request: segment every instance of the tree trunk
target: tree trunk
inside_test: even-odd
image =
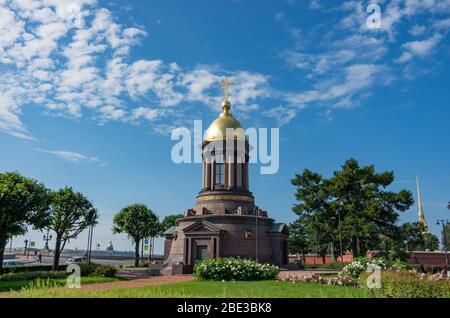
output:
[[[357,238],[357,252],[358,256],[363,257],[367,256],[366,255],[365,247],[364,242],[362,242],[360,238]]]
[[[61,237],[57,236],[55,244],[54,256],[53,265],[53,271],[58,271],[59,267],[60,256],[61,252]]]
[[[386,256],[386,260],[389,260],[389,244],[387,240],[385,243],[385,250]]]
[[[153,251],[154,245],[153,238],[151,238],[150,243],[149,258],[150,263],[152,260]]]
[[[140,252],[139,251],[140,239],[136,239],[135,242],[135,267],[138,267],[139,265]]]
[[[352,253],[354,258],[357,258],[358,256],[358,252],[357,239],[356,237],[352,237]]]
[[[145,261],[144,260],[144,239],[142,239],[141,246],[141,262]]]
[[[3,264],[5,248],[7,243],[7,238],[2,236],[0,238],[0,273],[2,272],[3,268]]]

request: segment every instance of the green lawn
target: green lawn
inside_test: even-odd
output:
[[[21,290],[30,286],[35,284],[37,280],[21,280],[17,281],[0,281],[0,292],[5,292]],[[91,277],[81,277],[81,284],[88,284],[101,283],[118,281],[120,279],[115,278]],[[63,278],[61,279],[50,279],[49,281],[59,286],[63,286],[67,283],[67,279]],[[46,280],[41,280],[44,281]]]
[[[363,289],[353,287],[331,286],[309,283],[299,282],[295,283],[276,281],[248,282],[224,282],[202,281],[192,281],[185,283],[181,283],[130,289],[119,288],[106,291],[96,292],[84,292],[77,290],[70,290],[65,288],[49,289],[30,289],[25,291],[0,294],[0,297],[51,298],[167,298],[171,297],[178,298],[286,298],[355,298],[368,297]]]

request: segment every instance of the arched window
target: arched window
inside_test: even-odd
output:
[[[225,183],[225,177],[224,164],[223,155],[217,155],[215,158],[215,184],[218,185],[224,185]]]

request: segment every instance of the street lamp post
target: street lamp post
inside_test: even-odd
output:
[[[449,266],[447,240],[445,229],[445,226],[450,223],[448,219],[439,219],[441,220],[437,220],[437,225],[442,225],[443,242],[445,254],[445,259],[446,273],[447,277],[450,277],[449,272]]]
[[[45,245],[44,249],[48,251],[50,250],[49,248],[49,244],[47,243],[52,240],[52,236],[53,235],[49,234],[49,229],[47,229],[47,233],[45,235],[44,233],[43,239],[45,243]]]
[[[95,216],[94,214],[92,217],[91,223],[89,229],[88,240],[87,261],[89,265],[91,262],[92,246],[93,236],[93,232]]]
[[[28,246],[28,241],[29,243],[28,239],[25,239],[24,242],[25,246],[24,250],[24,254],[22,255],[26,255]]]
[[[339,234],[340,246],[340,250],[341,258],[340,256],[341,261],[341,265],[342,269],[344,267],[343,256],[343,248],[342,237],[341,222],[341,218],[340,214],[341,212],[339,209],[337,213],[338,217],[338,226]]]
[[[339,240],[339,245],[341,252],[341,268],[344,268],[344,250],[342,244],[342,237],[341,218],[341,209],[343,206],[344,205],[342,201],[341,200],[339,210],[337,211],[338,219]]]

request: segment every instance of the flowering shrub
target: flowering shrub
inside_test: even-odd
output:
[[[266,264],[261,264],[252,260],[236,258],[222,258],[220,259],[208,259],[196,263],[194,267],[194,274],[200,278],[208,280],[223,281],[235,280],[239,281],[262,280],[272,280],[276,278],[280,270],[277,266]]]
[[[293,274],[294,275],[288,275],[282,278],[281,281],[294,282],[292,283],[298,282],[317,283],[325,285],[348,286],[359,286],[359,281],[349,276],[330,276],[332,277],[321,276],[317,274],[313,274],[312,276],[297,275]]]
[[[398,260],[392,261],[386,261],[380,258],[359,258],[346,265],[343,269],[338,275],[342,277],[349,276],[356,279],[371,266],[377,266],[383,270],[407,270],[413,267],[405,263]]]
[[[369,291],[376,297],[399,298],[450,298],[450,281],[443,273],[433,274],[433,275],[421,273],[422,274],[412,271],[398,270],[392,271],[383,271],[381,277],[381,289],[370,289]],[[361,277],[361,286],[368,288],[363,282],[368,274],[363,274]]]

